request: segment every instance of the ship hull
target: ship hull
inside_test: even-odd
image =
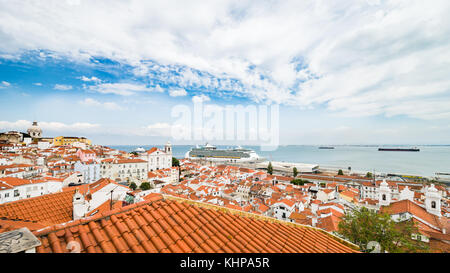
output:
[[[414,152],[419,152],[420,150],[421,149],[413,148],[409,149],[395,148],[379,148],[378,151],[397,151]]]

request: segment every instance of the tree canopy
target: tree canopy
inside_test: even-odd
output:
[[[132,190],[136,190],[137,186],[135,182],[131,182],[130,186],[129,186]]]
[[[304,185],[306,183],[311,183],[310,181],[302,179],[294,179],[289,183],[296,185]]]
[[[341,170],[343,169],[339,169],[338,171],[338,175],[344,175],[343,171]]]
[[[149,182],[144,182],[140,185],[140,189],[145,191],[146,190],[152,189],[151,188],[151,186]]]
[[[410,220],[398,223],[392,220],[389,214],[385,213],[381,213],[362,207],[363,208],[353,210],[351,213],[347,213],[342,219],[338,226],[339,228],[338,233],[346,238],[353,243],[359,245],[361,250],[365,252],[373,251],[367,247],[370,241],[377,242],[380,246],[381,252],[399,253],[402,252],[421,252],[427,250],[427,246],[423,242],[412,239],[412,234],[418,234],[418,230],[414,223]]]
[[[271,175],[273,174],[273,168],[271,163],[270,161],[267,168],[267,172]]]
[[[294,167],[293,170],[293,175],[295,178],[298,174],[298,171],[296,167]]]
[[[178,159],[174,157],[172,157],[172,167],[179,167],[180,165],[180,163]]]

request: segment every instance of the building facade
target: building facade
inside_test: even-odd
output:
[[[167,142],[165,146],[164,145],[164,150],[161,150],[155,147],[143,153],[138,157],[141,159],[147,161],[148,167],[148,171],[152,171],[156,170],[169,168],[172,167],[172,146],[170,142]]]

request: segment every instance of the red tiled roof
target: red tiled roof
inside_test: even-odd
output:
[[[382,207],[380,211],[385,212],[391,215],[393,214],[397,214],[401,213],[408,212],[425,221],[430,225],[440,228],[440,222],[438,217],[432,214],[427,212],[426,210],[415,203],[411,201],[406,199],[401,201],[395,202],[386,207]]]
[[[242,253],[315,252],[359,252],[349,247],[353,245],[339,241],[336,237],[317,229],[274,220],[254,214],[242,212],[234,212],[217,206],[197,203],[190,201],[172,200],[162,198],[146,201],[108,212],[92,218],[75,221],[66,225],[57,225],[34,233],[43,242],[37,249],[38,253],[61,252],[67,252],[66,248],[69,241],[77,241],[81,246],[80,252],[119,252],[123,253],[130,252],[146,253],[161,252],[189,253],[194,252],[204,253],[213,252]]]
[[[331,215],[326,217],[318,219],[317,227],[321,228],[329,232],[336,231],[338,230],[338,225],[341,220],[342,219],[334,215]]]
[[[73,198],[74,190],[40,196],[11,202],[0,205],[0,218],[10,220],[25,220],[38,222],[47,226],[50,225],[67,222],[73,219]]]
[[[41,229],[47,226],[44,225],[36,222],[29,221],[11,220],[4,220],[0,219],[0,233],[1,233],[21,228],[26,227],[30,230],[32,231]]]

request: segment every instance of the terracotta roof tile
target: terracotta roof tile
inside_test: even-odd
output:
[[[73,219],[73,205],[72,201],[73,193],[73,189],[72,191],[68,191],[40,196],[16,201],[3,204],[0,205],[0,218],[10,220],[21,220],[37,222],[46,226],[56,224],[67,222]]]
[[[318,229],[292,224],[258,216],[243,212],[235,212],[214,206],[207,206],[201,203],[191,204],[187,201],[166,199],[154,201],[145,201],[132,208],[125,207],[79,221],[69,223],[65,226],[60,225],[55,228],[49,228],[35,232],[36,236],[42,241],[42,246],[37,248],[37,252],[68,252],[66,245],[71,240],[79,241],[81,246],[81,252],[198,252],[202,253],[209,252],[251,252],[255,253],[274,252],[357,252],[351,244],[343,243],[331,235]]]

